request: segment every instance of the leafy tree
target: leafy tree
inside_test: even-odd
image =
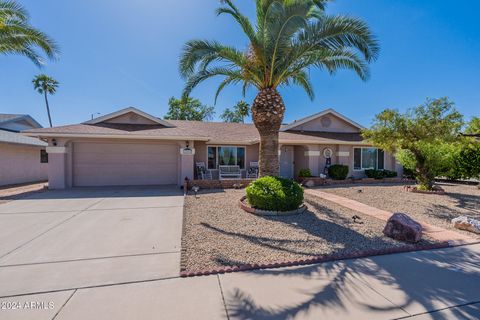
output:
[[[210,120],[213,116],[215,112],[213,107],[204,105],[197,99],[194,99],[190,97],[186,97],[179,99],[172,97],[168,101],[169,106],[169,110],[163,119],[174,120],[186,120],[199,121]]]
[[[458,153],[454,160],[454,167],[459,177],[467,179],[474,178],[480,178],[480,142],[475,142],[464,144]]]
[[[396,110],[387,109],[376,116],[372,127],[363,131],[363,137],[377,146],[391,152],[396,152],[399,160],[404,166],[414,168],[420,188],[432,190],[435,176],[441,172],[444,159],[442,153],[445,149],[449,148],[448,144],[458,141],[459,134],[463,124],[463,116],[455,110],[454,104],[446,98],[427,99],[426,103],[402,114]]]
[[[180,71],[186,82],[183,95],[187,96],[195,87],[209,78],[219,76],[224,78],[216,91],[215,100],[226,85],[241,84],[244,94],[249,87],[254,87],[258,92],[252,106],[253,121],[260,135],[259,176],[271,175],[278,176],[279,172],[278,144],[279,132],[285,112],[285,105],[278,89],[283,86],[297,85],[304,89],[311,99],[315,97],[308,71],[312,68],[318,68],[333,73],[340,69],[354,70],[361,79],[366,80],[369,75],[368,63],[377,58],[379,50],[377,41],[366,24],[361,20],[340,15],[330,16],[325,13],[326,0],[256,0],[256,20],[252,21],[240,12],[232,0],[223,0],[217,14],[230,16],[238,25],[248,40],[247,50],[241,50],[215,41],[193,40],[186,43],[180,61]]]
[[[465,130],[465,133],[469,135],[473,135],[480,136],[480,118],[478,117],[472,117]]]
[[[52,127],[52,123],[49,105],[48,98],[48,94],[52,95],[55,94],[57,89],[59,85],[58,81],[57,81],[51,77],[44,74],[40,74],[36,76],[35,77],[32,81],[34,88],[39,93],[44,95],[45,102],[48,116],[50,127]]]
[[[228,109],[230,108],[225,109],[225,110],[221,116],[220,116],[224,122],[243,123],[244,123],[244,118],[249,116],[250,114],[250,105],[244,101],[243,100],[238,102],[237,103],[233,108],[233,110]]]
[[[39,48],[49,59],[54,59],[59,50],[55,42],[45,34],[29,25],[29,18],[27,10],[15,1],[10,1],[0,0],[0,54],[19,54],[27,57],[39,67],[45,62],[38,52]]]

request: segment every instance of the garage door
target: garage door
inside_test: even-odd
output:
[[[174,144],[134,143],[79,143],[74,143],[73,154],[73,184],[76,186],[105,186],[128,185],[153,185],[174,184],[178,183],[177,175],[178,157],[178,147]]]

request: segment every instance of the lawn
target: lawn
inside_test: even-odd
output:
[[[405,244],[391,239],[383,235],[384,222],[358,213],[321,199],[306,195],[305,202],[309,208],[304,214],[280,217],[263,217],[247,213],[238,207],[238,200],[245,194],[245,190],[205,190],[200,192],[198,199],[191,195],[187,196],[185,203],[185,216],[182,255],[183,267],[188,271],[198,271],[220,267],[250,264],[270,263],[310,258],[325,254],[354,252],[358,250],[379,249],[406,246]],[[353,214],[361,217],[361,223],[355,223],[352,219]],[[418,243],[422,245],[434,242],[427,239]]]
[[[393,212],[403,212],[415,219],[421,220],[434,225],[464,233],[470,236],[480,238],[480,235],[452,228],[451,219],[462,215],[466,215],[476,219],[480,219],[480,191],[477,186],[445,183],[438,184],[446,191],[445,195],[412,193],[404,191],[403,185],[397,184],[383,184],[328,186],[321,187],[320,190],[349,198],[375,207]]]

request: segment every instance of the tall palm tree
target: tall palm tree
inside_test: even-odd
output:
[[[38,74],[32,81],[32,82],[36,91],[44,95],[46,106],[48,116],[50,127],[52,127],[52,124],[50,110],[47,95],[50,94],[52,95],[55,94],[59,84],[56,80],[51,77],[44,74]]]
[[[339,15],[330,16],[325,13],[325,3],[329,0],[256,0],[256,19],[254,23],[241,13],[231,0],[224,0],[216,13],[230,15],[239,25],[249,42],[248,48],[244,51],[213,41],[192,40],[185,44],[180,61],[180,72],[186,80],[184,95],[188,95],[196,86],[205,80],[217,76],[224,77],[215,95],[215,100],[224,87],[231,84],[242,84],[244,94],[248,87],[253,86],[259,91],[252,106],[253,121],[260,135],[259,175],[279,175],[278,143],[279,129],[284,117],[285,107],[282,97],[278,91],[279,87],[295,84],[303,88],[311,99],[315,98],[308,70],[314,67],[333,73],[339,69],[352,69],[361,79],[366,80],[369,75],[368,63],[376,59],[379,51],[379,45],[366,24],[358,19]]]
[[[7,0],[0,0],[0,54],[17,54],[26,56],[38,66],[40,66],[45,62],[36,49],[42,50],[49,59],[54,59],[59,50],[55,42],[45,34],[34,28],[29,24],[27,11],[19,4],[15,1]]]

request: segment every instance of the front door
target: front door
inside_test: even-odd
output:
[[[280,176],[286,178],[293,179],[293,173],[294,171],[293,166],[294,156],[293,154],[294,150],[293,146],[283,146],[281,147],[280,160]]]

